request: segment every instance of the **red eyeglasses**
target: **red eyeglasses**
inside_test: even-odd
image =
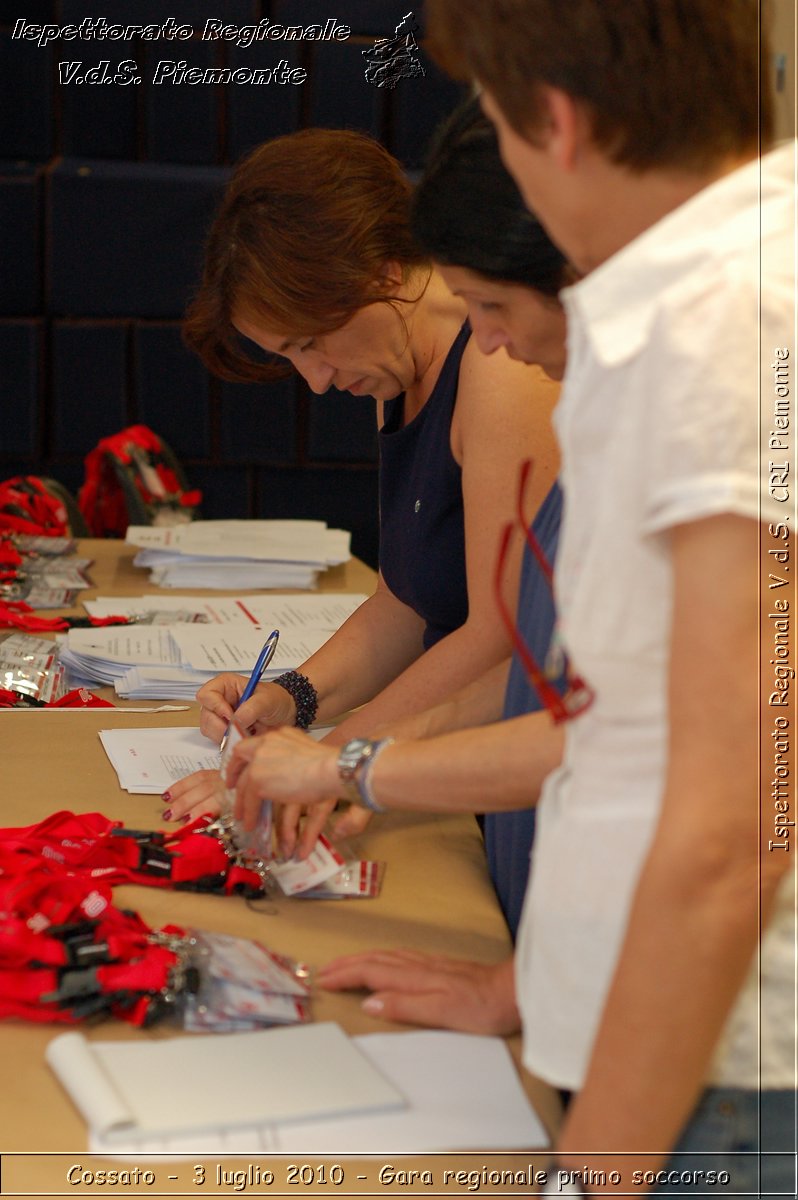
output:
[[[533,460],[525,460],[520,470],[516,520],[506,525],[501,537],[494,578],[494,591],[500,614],[520,660],[541,701],[557,723],[570,719],[586,711],[594,701],[594,692],[582,678],[572,672],[565,650],[559,643],[555,643],[556,633],[555,629],[547,666],[544,671],[538,664],[518,626],[516,617],[507,604],[502,589],[511,542],[519,525],[529,549],[537,562],[549,585],[553,590],[553,570],[524,512],[526,491],[533,467]],[[567,686],[563,694],[556,688],[553,681],[564,674]]]

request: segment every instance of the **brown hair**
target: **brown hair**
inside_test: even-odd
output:
[[[379,301],[392,302],[392,284],[382,276],[387,263],[400,263],[405,281],[415,268],[429,264],[412,239],[409,222],[410,186],[400,166],[381,145],[365,135],[350,131],[309,129],[262,144],[237,166],[206,240],[204,272],[199,290],[189,306],[183,330],[185,340],[212,372],[233,381],[272,378],[286,368],[249,357],[232,322],[235,314],[263,323],[270,331],[293,337],[312,336],[342,327],[361,307]]]
[[[748,153],[772,136],[772,105],[764,69],[760,96],[760,52],[759,0],[427,0],[426,15],[431,49],[443,66],[458,78],[476,77],[492,94],[514,130],[531,141],[541,120],[539,88],[542,83],[563,90],[585,105],[591,118],[594,141],[615,161],[641,171],[659,166],[701,170],[737,153]]]

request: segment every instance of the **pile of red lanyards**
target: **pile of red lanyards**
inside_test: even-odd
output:
[[[261,895],[264,883],[259,873],[238,862],[208,815],[173,831],[135,831],[98,813],[75,814],[63,811],[29,827],[0,829],[0,1017],[73,1023],[107,1013],[136,1025],[150,1024],[172,1009],[182,991],[197,991],[198,977],[191,963],[184,929],[170,925],[153,931],[137,913],[114,906],[111,885],[133,883],[192,890]]]

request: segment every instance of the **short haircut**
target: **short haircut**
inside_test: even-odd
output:
[[[455,78],[475,78],[494,96],[510,125],[532,142],[540,123],[540,84],[561,89],[584,105],[591,119],[594,142],[614,161],[640,171],[658,167],[701,170],[735,154],[752,152],[772,138],[772,99],[761,57],[767,41],[760,28],[760,0],[427,0],[425,12],[432,53]]]
[[[502,162],[494,126],[483,113],[477,98],[464,103],[437,133],[412,200],[411,223],[416,242],[440,264],[466,268],[490,279],[524,285],[553,298],[574,276],[568,262],[536,218],[529,212],[515,183]]]
[[[231,380],[258,380],[285,373],[285,366],[249,354],[232,321],[235,316],[258,322],[271,332],[290,337],[312,336],[338,329],[369,303],[392,300],[395,285],[385,280],[384,269],[389,262],[399,264],[406,279],[416,267],[428,269],[428,261],[412,240],[409,219],[411,187],[400,165],[377,141],[352,131],[309,129],[264,143],[237,165],[206,240],[203,280],[190,305],[183,328],[185,341],[214,373]]]

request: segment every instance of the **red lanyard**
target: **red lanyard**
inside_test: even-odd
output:
[[[34,825],[18,828],[0,829],[0,851],[58,864],[71,874],[78,874],[109,883],[138,883],[150,886],[172,886],[181,889],[224,892],[244,891],[249,895],[262,894],[264,881],[257,872],[242,865],[224,839],[218,836],[209,816],[205,815],[177,829],[160,831],[142,831],[130,830],[98,813],[75,814],[62,810]]]
[[[99,627],[130,624],[129,618],[121,616],[79,618],[56,617],[52,618],[37,617],[34,610],[24,601],[0,600],[0,628],[13,628],[26,632],[43,633],[64,631],[74,627],[84,626]]]
[[[151,1022],[172,1004],[175,991],[193,984],[185,950],[184,931],[171,925],[155,933],[136,913],[114,907],[111,884],[132,882],[163,887],[261,895],[264,882],[259,874],[239,862],[208,816],[171,831],[135,831],[98,813],[75,814],[62,810],[30,826],[0,829],[0,1015],[38,1021],[76,1022],[106,1012],[137,1025]]]
[[[104,1011],[141,1025],[159,1011],[181,958],[172,942],[184,932],[171,926],[166,939],[154,933],[136,913],[115,908],[108,885],[66,872],[56,861],[11,851],[3,854],[0,881],[0,1015],[40,1021],[77,1021]]]

